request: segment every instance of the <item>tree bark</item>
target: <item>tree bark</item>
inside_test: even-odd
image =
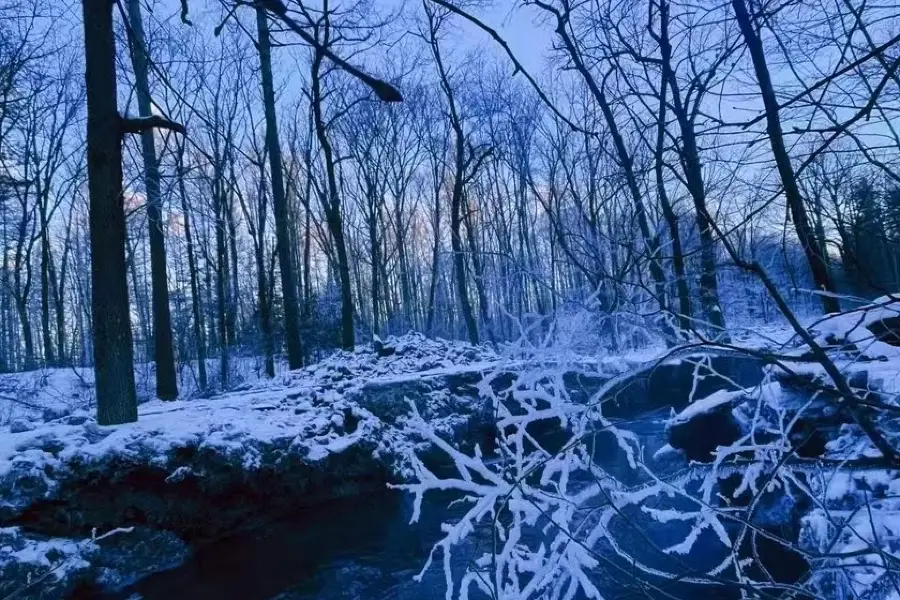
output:
[[[680,237],[680,228],[665,186],[665,182],[663,174],[664,160],[664,148],[666,128],[667,88],[667,78],[668,72],[664,71],[660,80],[659,105],[655,151],[655,161],[654,170],[658,197],[669,232],[672,245],[672,266],[675,276],[675,282],[679,305],[678,323],[681,330],[685,332],[690,330],[692,313],[689,287],[687,282],[683,248]],[[661,11],[665,0],[660,0]]]
[[[767,131],[770,143],[797,235],[802,246],[815,284],[820,291],[827,292],[821,296],[824,313],[835,313],[840,311],[840,306],[837,298],[830,294],[836,292],[829,275],[825,258],[810,227],[806,209],[784,141],[780,120],[779,108],[769,72],[764,49],[744,0],[732,0],[732,6],[740,29],[751,56],[766,112]]]
[[[167,274],[167,265],[164,230],[162,219],[159,164],[156,155],[153,128],[146,128],[141,133],[141,144],[144,167],[151,264],[151,275],[154,351],[154,358],[156,365],[156,396],[163,400],[175,400],[178,395],[173,343]],[[129,19],[132,64],[135,74],[138,105],[141,118],[152,115],[148,75],[148,57],[141,15],[140,0],[128,0],[127,6]]]
[[[726,326],[719,298],[713,229],[713,219],[708,210],[705,185],[694,126],[688,115],[687,108],[683,102],[671,62],[672,51],[668,31],[668,7],[667,0],[660,0],[660,29],[659,42],[662,59],[662,81],[671,89],[673,109],[680,128],[682,143],[681,155],[687,187],[694,203],[701,244],[701,253],[700,298],[706,317],[719,336],[725,336]]]
[[[198,382],[201,393],[208,389],[208,381],[206,367],[206,345],[204,333],[204,319],[201,313],[197,266],[193,244],[193,234],[191,228],[191,219],[187,199],[183,161],[184,157],[184,145],[179,143],[177,161],[177,174],[184,229],[186,250],[188,262],[195,342],[197,347],[198,369]]]
[[[437,36],[438,25],[432,13],[428,12],[431,32],[429,41],[438,71],[441,86],[448,104],[449,119],[454,138],[453,184],[450,201],[451,246],[458,298],[469,341],[476,346],[479,342],[479,334],[467,288],[466,264],[461,233],[462,219],[462,207],[466,166],[466,140],[451,83],[442,59],[440,47]]]
[[[355,345],[354,314],[350,268],[343,228],[343,224],[333,151],[327,132],[322,109],[321,68],[324,55],[318,50],[313,58],[311,91],[315,131],[322,150],[326,169],[327,189],[325,201],[325,209],[327,225],[335,247],[341,294],[341,347],[345,350],[353,350]],[[322,45],[328,45],[326,32],[326,40]]]
[[[91,247],[93,349],[99,424],[106,425],[137,421],[137,407],[133,363],[133,353],[125,258],[126,223],[122,198],[122,131],[116,103],[115,43],[112,14],[113,3],[108,0],[82,0],[85,46],[87,109],[87,161],[90,204],[89,224]]]
[[[45,363],[49,366],[56,366],[56,361],[50,323],[50,279],[49,275],[50,265],[50,254],[49,233],[45,217],[42,213],[41,258],[41,321],[42,341],[44,348],[44,355]]]
[[[256,8],[258,44],[262,76],[263,97],[266,122],[266,143],[269,155],[272,185],[273,205],[276,227],[277,250],[279,259],[285,319],[285,332],[289,367],[294,370],[303,366],[303,352],[299,329],[299,314],[296,279],[293,256],[289,242],[288,211],[284,185],[282,159],[278,137],[277,120],[275,111],[274,90],[271,66],[271,51],[267,18],[263,8]]]

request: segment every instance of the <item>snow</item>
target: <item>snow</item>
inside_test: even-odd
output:
[[[431,340],[414,334],[390,340],[397,353],[379,358],[366,348],[354,353],[341,352],[309,368],[277,375],[274,380],[248,384],[241,390],[206,399],[192,399],[167,402],[152,400],[140,404],[138,422],[112,427],[100,427],[85,409],[91,406],[92,380],[79,371],[59,369],[1,376],[0,384],[28,402],[10,402],[6,408],[23,407],[0,431],[0,489],[8,489],[8,477],[32,477],[44,471],[57,471],[69,463],[87,465],[103,463],[113,455],[135,460],[144,457],[160,466],[168,463],[170,453],[176,448],[190,447],[243,457],[246,470],[258,468],[258,446],[291,439],[294,449],[312,460],[321,460],[331,453],[342,452],[366,436],[380,435],[384,425],[356,403],[348,399],[373,386],[391,386],[404,382],[490,369],[500,358],[488,349]],[[344,410],[362,420],[352,434],[344,430]],[[2,497],[0,507],[13,507],[32,499]],[[49,477],[42,486],[46,496],[52,495],[55,481]],[[37,419],[62,415],[42,424]]]
[[[35,421],[52,421],[74,413],[87,414],[95,411],[93,368],[72,367],[68,368],[44,368],[26,372],[0,374],[0,425],[10,425],[15,422],[24,427]],[[264,374],[262,361],[256,357],[231,357],[229,376],[232,388],[243,387],[261,382]],[[152,399],[155,382],[155,366],[151,363],[135,365],[135,379],[139,404]],[[181,367],[179,377],[179,399],[188,400],[201,396],[193,370],[194,364],[186,364]],[[218,384],[218,364],[212,358],[206,363],[213,388]],[[286,365],[278,364],[278,369],[283,371]]]
[[[18,527],[2,527],[0,531],[0,572],[5,572],[5,567],[12,565],[19,569],[37,574],[33,580],[35,586],[41,577],[51,577],[55,580],[62,580],[71,574],[89,566],[84,556],[97,549],[93,540],[79,540],[63,538],[35,539],[25,536]]]
[[[811,328],[816,342],[824,346],[833,346],[855,350],[864,360],[888,360],[900,358],[900,347],[894,346],[877,339],[870,328],[884,321],[889,321],[900,318],[900,296],[883,296],[864,306],[842,313],[832,315],[812,324]]]
[[[281,460],[299,461],[312,467],[355,449],[382,465],[397,481],[409,474],[408,454],[426,449],[429,442],[407,430],[407,396],[413,399],[434,428],[448,436],[472,420],[484,405],[474,387],[468,396],[449,392],[455,378],[478,378],[501,362],[499,356],[487,349],[410,335],[386,340],[396,350],[392,356],[378,356],[369,348],[338,354],[309,368],[278,374],[274,380],[245,384],[242,389],[210,398],[144,402],[140,405],[138,422],[106,427],[98,425],[87,409],[91,389],[73,371],[57,370],[4,376],[4,384],[36,405],[0,428],[0,519],[13,524],[17,515],[40,500],[53,500],[78,481],[119,468],[150,467],[161,470],[168,484],[205,476],[200,457],[210,456],[247,477],[264,468],[276,468]],[[72,573],[82,568],[91,540],[39,539],[11,530],[18,547],[0,563],[0,581],[13,569],[29,569],[39,576],[56,567],[40,557],[57,553],[72,557]],[[194,460],[178,458],[183,449],[191,449]],[[55,411],[46,421],[42,403]],[[67,568],[59,568],[59,577],[66,578]]]
[[[768,367],[765,382],[753,388],[722,391],[695,400],[665,422],[668,428],[717,411],[730,411],[739,424],[738,439],[713,451],[710,464],[686,464],[664,435],[651,440],[603,416],[604,394],[659,365],[697,354],[696,346],[672,349],[652,347],[622,356],[581,356],[570,350],[477,347],[410,334],[349,353],[341,352],[303,370],[279,373],[270,381],[247,381],[237,390],[211,398],[143,402],[137,423],[100,428],[87,409],[90,384],[60,370],[2,379],[37,408],[16,410],[0,433],[0,516],[14,516],[39,499],[56,499],[64,482],[108,467],[113,460],[150,465],[165,471],[168,484],[204,477],[203,468],[175,459],[180,448],[213,455],[249,475],[289,457],[313,466],[352,452],[364,452],[384,464],[400,487],[415,495],[416,518],[425,493],[452,490],[462,493],[463,516],[446,524],[429,560],[444,565],[449,597],[465,597],[474,588],[491,593],[480,573],[471,569],[460,578],[449,569],[450,557],[468,539],[490,528],[497,534],[496,554],[473,557],[494,580],[508,582],[507,599],[565,596],[571,592],[598,597],[596,551],[610,552],[646,576],[667,577],[672,575],[646,556],[646,548],[621,531],[623,519],[640,519],[663,553],[693,560],[699,549],[720,548],[722,555],[685,582],[738,571],[747,583],[754,583],[745,558],[732,551],[749,535],[740,515],[753,506],[753,527],[772,527],[795,518],[801,531],[797,544],[808,550],[829,548],[822,573],[829,565],[851,570],[847,592],[863,596],[884,583],[885,561],[900,558],[900,471],[841,465],[879,454],[853,422],[835,425],[819,458],[801,460],[793,454],[790,434],[799,423],[838,423],[839,407],[832,396],[811,394],[803,382],[828,385],[827,375],[795,339],[787,351],[788,330],[774,328],[756,335],[745,333],[740,343],[776,353],[796,377],[790,380],[779,367]],[[831,316],[813,325],[813,334],[855,387],[894,405],[900,385],[899,349],[875,339],[866,327],[900,312],[892,300],[847,314]],[[457,432],[489,410],[500,430],[496,455],[486,458],[479,447],[463,449]],[[51,567],[38,556],[54,549],[11,529],[13,562],[33,564],[36,574]],[[563,379],[574,373],[596,378],[599,390],[575,402]],[[597,463],[588,442],[599,431],[609,434],[610,452],[619,457],[613,467]],[[54,540],[74,566],[87,559],[90,540]],[[454,466],[456,473],[445,477],[429,469],[424,452],[438,452]],[[817,575],[804,584],[824,597],[833,597],[834,581]],[[551,422],[565,438],[551,444],[531,426]],[[896,419],[883,418],[876,425],[896,442],[900,437]]]
[[[669,420],[669,425],[685,423],[701,414],[709,413],[720,407],[732,404],[743,397],[745,392],[743,390],[735,391],[730,391],[720,390],[702,399],[695,400],[685,409]]]

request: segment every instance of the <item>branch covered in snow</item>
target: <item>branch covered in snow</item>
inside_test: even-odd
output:
[[[122,129],[123,133],[138,134],[151,129],[166,129],[186,136],[186,128],[181,124],[157,115],[133,117],[124,117],[121,119]]]

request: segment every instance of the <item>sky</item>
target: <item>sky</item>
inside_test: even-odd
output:
[[[484,23],[496,29],[507,42],[517,59],[534,75],[538,75],[544,67],[546,55],[551,43],[551,31],[535,22],[536,16],[526,8],[521,7],[516,0],[496,0],[490,8],[476,12],[482,19]],[[497,46],[485,32],[479,30],[473,25],[466,24],[464,28],[465,34],[473,43]],[[496,51],[500,52],[499,46]]]

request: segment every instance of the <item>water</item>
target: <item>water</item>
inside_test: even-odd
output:
[[[420,571],[433,544],[441,537],[440,523],[453,517],[446,507],[451,497],[427,496],[420,523],[411,525],[412,497],[399,492],[388,492],[331,502],[319,508],[302,511],[283,520],[199,549],[187,562],[171,570],[153,575],[114,596],[119,600],[178,600],[182,599],[247,600],[427,600],[444,598],[446,589],[439,556],[420,584],[412,579]],[[629,575],[616,568],[606,568],[594,578],[608,598],[730,598],[721,588],[698,588],[677,584],[663,592],[635,591]],[[626,425],[643,439],[648,457],[665,442],[664,424],[668,409],[645,414]],[[617,476],[624,476],[629,469],[611,439],[599,439],[596,460]],[[463,571],[469,558],[482,554],[476,540],[455,550],[453,566],[455,572]],[[684,535],[675,531],[663,535]]]
[[[420,522],[411,526],[412,496],[395,491],[335,501],[322,507],[303,511],[262,528],[225,539],[201,549],[185,563],[171,570],[150,576],[115,596],[119,600],[173,600],[186,599],[245,600],[303,600],[316,599],[339,600],[419,600],[444,599],[446,589],[439,556],[420,584],[412,579],[422,568],[433,544],[441,537],[440,521],[451,519],[462,509],[447,510],[450,495],[426,497]],[[634,582],[617,568],[606,568],[595,577],[611,598],[637,597],[628,589]],[[629,424],[654,449],[663,442],[661,414],[656,413]],[[469,558],[480,554],[476,535],[472,542],[455,550],[453,565],[455,573],[463,572]],[[683,588],[672,591],[682,598],[721,598],[720,594],[696,590],[686,594]],[[602,461],[616,463],[621,460],[608,445]],[[666,597],[658,592],[639,597]]]
[[[203,599],[230,600],[296,600],[327,598],[331,600],[356,599],[443,599],[445,592],[443,574],[439,569],[432,569],[421,584],[412,580],[422,567],[432,544],[440,538],[440,508],[446,501],[433,500],[424,506],[422,524],[409,525],[412,508],[411,497],[399,492],[386,491],[378,494],[335,501],[322,508],[299,512],[287,519],[248,533],[241,534],[201,549],[183,565],[142,580],[118,596],[123,599],[140,597],[149,600]]]

